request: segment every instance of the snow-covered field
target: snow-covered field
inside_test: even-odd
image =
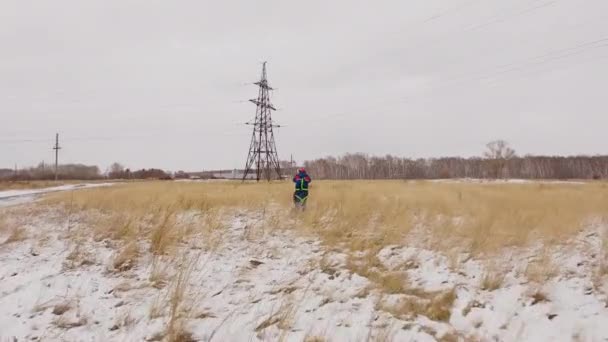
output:
[[[44,206],[28,204],[3,209],[5,223],[23,229],[19,238],[11,238],[7,229],[0,234],[0,341],[212,341],[469,341],[608,341],[608,304],[606,275],[596,270],[604,268],[606,227],[598,223],[547,251],[542,245],[506,250],[489,260],[479,260],[465,254],[449,255],[416,247],[414,235],[410,244],[386,246],[373,256],[379,263],[374,270],[397,278],[408,287],[395,289],[378,287],[366,272],[357,269],[357,259],[322,243],[314,237],[283,229],[269,229],[259,213],[244,210],[236,213],[229,219],[218,240],[209,241],[209,236],[199,234],[179,243],[177,249],[169,255],[155,256],[149,253],[149,241],[137,241],[138,260],[116,261],[120,253],[119,244],[109,239],[96,240],[87,233],[93,212],[71,212],[62,206]],[[201,214],[193,211],[180,214],[181,223],[197,226],[201,219]],[[371,257],[361,251],[360,260]],[[531,271],[532,263],[541,265]]]

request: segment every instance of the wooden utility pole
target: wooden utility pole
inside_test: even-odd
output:
[[[55,168],[54,172],[55,180],[56,182],[58,179],[58,157],[59,149],[61,149],[61,147],[59,145],[59,135],[60,134],[56,133],[56,140],[55,145],[53,148],[55,151]]]

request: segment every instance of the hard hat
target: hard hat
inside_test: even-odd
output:
[[[298,171],[301,173],[305,173],[306,171],[304,167],[300,167]]]

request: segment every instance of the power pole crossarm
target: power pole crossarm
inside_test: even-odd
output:
[[[255,82],[254,85],[257,85],[261,87],[265,88],[269,90],[274,90],[273,88],[268,85],[267,81],[261,81],[259,82]]]
[[[248,101],[250,101],[258,106],[268,108],[276,111],[275,107],[272,104],[268,103],[261,102],[257,99],[252,99]]]

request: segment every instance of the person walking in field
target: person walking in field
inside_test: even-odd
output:
[[[295,184],[295,190],[293,198],[296,207],[304,208],[306,204],[308,197],[309,189],[309,185],[312,181],[310,177],[304,168],[300,168],[297,174],[293,177],[293,181]]]

